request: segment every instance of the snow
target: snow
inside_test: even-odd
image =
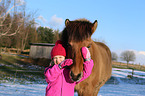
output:
[[[145,96],[145,72],[141,71],[134,70],[134,74],[132,79],[128,78],[127,77],[127,76],[132,74],[132,70],[130,69],[123,69],[113,68],[112,71],[112,76],[110,80],[103,86],[101,88],[98,94],[98,96]],[[30,83],[23,84],[17,83],[6,82],[4,83],[0,83],[0,96],[45,96],[45,89],[47,85],[45,82],[45,84],[41,83],[36,83],[38,84],[32,83],[32,85],[30,81]],[[76,92],[75,92],[74,96],[78,96]]]
[[[134,70],[134,75],[132,76],[135,76],[131,79],[126,77],[128,76],[126,75],[131,75],[132,73],[132,69],[123,69],[113,68],[112,71],[112,78],[114,78],[113,82],[111,83],[113,84],[107,84],[107,82],[104,86],[103,85],[100,89],[98,96],[145,96],[145,72],[141,71]]]
[[[27,85],[15,84],[7,83],[4,83],[0,84],[0,96],[44,96],[45,94],[45,89],[47,85],[45,84],[31,84]]]
[[[112,84],[108,85],[110,84],[106,84],[102,87],[101,88],[99,92],[98,96],[145,96],[145,86],[144,85],[130,84],[119,84],[117,85],[113,84],[115,85]]]

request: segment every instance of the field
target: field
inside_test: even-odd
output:
[[[44,96],[45,92],[45,87],[46,89],[47,84],[45,81],[43,73],[45,68],[41,66],[34,64],[31,63],[24,60],[25,59],[24,57],[14,56],[6,54],[2,54],[2,58],[0,61],[0,96]],[[100,90],[98,96],[131,96],[129,95],[136,96],[144,96],[145,92],[145,72],[143,71],[137,70],[135,69],[140,68],[138,65],[128,65],[128,67],[125,66],[127,66],[126,64],[122,64],[115,62],[113,62],[112,76]],[[134,68],[134,72],[133,77],[127,77],[132,75],[132,68]],[[144,70],[144,66],[142,66],[141,65],[141,70]],[[76,92],[74,96],[78,96]]]

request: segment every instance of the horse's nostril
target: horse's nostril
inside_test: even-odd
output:
[[[78,78],[81,77],[81,73],[77,75]]]
[[[71,80],[76,81],[80,81],[80,80],[82,76],[82,72],[76,75],[74,75],[74,74],[71,70],[70,72],[70,76]]]
[[[74,75],[72,71],[70,71],[70,76],[73,77],[74,77]]]

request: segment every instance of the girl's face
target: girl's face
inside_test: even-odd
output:
[[[65,56],[59,55],[57,55],[53,57],[54,64],[60,64],[64,59],[65,61]]]

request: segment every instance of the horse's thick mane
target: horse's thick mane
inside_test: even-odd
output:
[[[61,37],[62,41],[68,42],[74,40],[72,41],[77,42],[85,40],[91,36],[93,32],[92,33],[93,29],[92,31],[93,24],[89,21],[85,19],[78,19],[74,21],[69,21],[68,25],[66,26],[62,32],[62,36]]]

